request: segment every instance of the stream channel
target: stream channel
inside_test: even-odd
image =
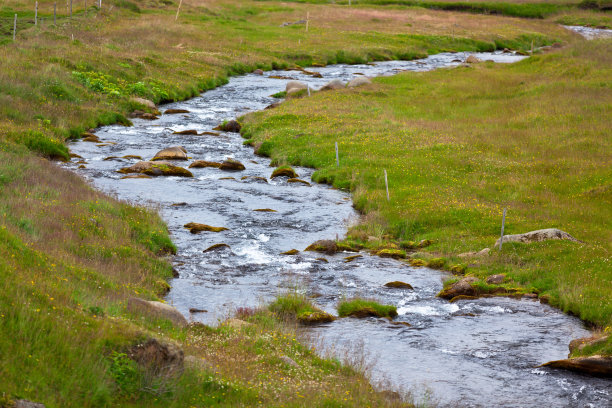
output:
[[[301,251],[315,240],[343,237],[348,226],[357,220],[349,194],[324,185],[291,183],[278,178],[263,182],[252,177],[271,177],[270,159],[255,156],[238,133],[222,133],[218,136],[177,135],[172,132],[190,129],[209,131],[221,122],[263,108],[277,100],[269,96],[285,89],[286,80],[269,78],[274,74],[304,81],[314,90],[333,79],[349,80],[359,73],[373,77],[406,71],[423,71],[460,64],[469,53],[442,53],[418,61],[392,61],[350,66],[339,65],[310,69],[321,73],[324,78],[314,78],[297,71],[274,71],[231,78],[228,84],[187,101],[168,104],[160,109],[178,108],[189,110],[188,114],[163,115],[154,121],[135,119],[133,127],[109,126],[95,130],[101,140],[117,144],[100,146],[80,140],[70,145],[71,151],[84,157],[87,166],[78,170],[76,162],[67,165],[100,189],[127,201],[157,207],[168,225],[179,252],[174,260],[180,276],[171,282],[172,288],[166,300],[194,321],[216,326],[237,308],[259,306],[285,290],[296,286],[309,295],[318,295],[314,302],[332,314],[340,297],[360,295],[398,306],[399,315],[395,320],[409,323],[411,327],[394,325],[380,319],[340,319],[308,330],[320,351],[342,354],[353,352],[364,353],[371,360],[373,382],[384,381],[392,390],[411,391],[417,402],[427,401],[442,406],[488,407],[610,407],[612,384],[609,380],[592,378],[568,372],[535,367],[547,361],[567,358],[569,340],[590,335],[580,320],[536,301],[495,298],[450,302],[435,297],[448,274],[366,254],[350,263],[343,262],[348,253],[326,256],[328,263],[316,260],[322,255],[305,251],[290,257],[279,253],[295,248]],[[159,150],[176,145],[184,146],[192,158],[219,162],[230,156],[246,165],[245,171],[232,173],[213,168],[192,169],[195,178],[161,177],[150,179],[125,179],[115,170],[135,164],[135,159],[103,160],[109,156],[138,155],[150,160]],[[192,234],[182,226],[191,221],[230,228],[224,232]],[[480,59],[512,63],[524,57],[499,53],[475,53]],[[388,289],[382,285],[395,279],[411,283],[415,290]],[[207,247],[224,242],[232,249],[202,253]],[[301,179],[310,180],[313,169],[295,168]],[[205,313],[189,314],[191,307],[206,309]],[[277,212],[255,212],[266,207]]]

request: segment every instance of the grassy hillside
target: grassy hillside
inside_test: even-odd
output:
[[[376,80],[363,88],[317,93],[308,98],[286,102],[277,109],[245,116],[244,136],[277,161],[318,168],[312,179],[352,190],[356,207],[365,214],[361,224],[350,231],[348,239],[372,246],[384,246],[386,242],[433,240],[434,244],[417,257],[445,257],[447,265],[463,264],[471,275],[484,276],[506,272],[513,282],[550,299],[551,303],[609,331],[612,322],[612,269],[610,262],[612,235],[612,139],[612,124],[608,119],[612,114],[612,40],[579,43],[558,53],[537,56],[509,66],[488,63],[424,73],[406,73]],[[492,246],[499,235],[503,207],[508,209],[506,235],[553,227],[567,231],[582,242],[554,241],[532,244],[505,244],[502,251],[493,250],[490,256],[465,260],[456,255]],[[383,170],[387,170],[391,200],[386,199]],[[340,167],[336,167],[334,142],[339,142]],[[378,238],[368,244],[368,237]]]

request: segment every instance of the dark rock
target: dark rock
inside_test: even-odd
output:
[[[178,345],[167,342],[163,342],[155,338],[151,338],[145,342],[132,347],[127,355],[141,366],[145,368],[147,372],[157,376],[164,376],[178,374],[182,372],[184,364],[184,355],[183,351]]]
[[[177,131],[173,132],[173,134],[180,135],[198,135],[198,134],[197,130],[192,129],[188,129],[188,130]]]
[[[204,250],[203,251],[204,253],[218,250],[227,249],[231,249],[229,245],[224,243],[219,243],[211,246]]]
[[[223,227],[214,227],[204,224],[192,222],[191,222],[184,225],[185,228],[189,229],[192,234],[195,234],[203,231],[212,232],[219,232],[223,231],[228,230],[227,228]]]
[[[212,130],[218,130],[228,132],[239,133],[241,129],[241,127],[240,123],[235,120],[230,120],[219,125]]]
[[[299,183],[303,184],[307,186],[311,186],[312,185],[308,182],[307,181],[296,178],[291,178],[286,181],[289,183]]]
[[[298,177],[298,175],[291,167],[287,166],[283,166],[274,170],[270,177],[271,178],[281,177],[296,178]]]
[[[389,282],[384,285],[386,287],[391,288],[408,289],[413,290],[412,284],[411,286],[410,284],[400,281],[391,281],[393,282]]]
[[[256,209],[252,211],[261,212],[277,212],[277,211],[272,209],[266,208],[264,209]]]
[[[189,313],[195,314],[196,313],[207,313],[208,311],[204,309],[194,308],[190,308],[189,311]]]
[[[347,263],[359,258],[364,257],[361,255],[353,255],[344,258],[344,262]]]
[[[236,160],[232,159],[227,159],[221,163],[219,167],[220,170],[231,171],[240,171],[245,170],[245,166],[243,164]]]
[[[190,111],[185,109],[166,109],[168,110],[164,111],[164,114],[175,114],[190,113]]]
[[[440,292],[437,296],[443,298],[447,299],[451,299],[457,296],[463,295],[464,296],[476,296],[477,292],[475,288],[473,288],[471,284],[476,282],[479,280],[475,277],[465,277],[459,281],[454,283],[448,288]]]

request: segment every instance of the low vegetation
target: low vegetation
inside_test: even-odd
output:
[[[409,73],[374,80],[374,84],[359,89],[317,93],[307,99],[286,102],[274,111],[258,112],[243,118],[245,136],[265,145],[273,160],[317,168],[313,180],[353,191],[355,206],[364,214],[361,224],[349,230],[348,241],[368,247],[392,247],[400,242],[430,239],[433,244],[410,255],[417,264],[436,263],[436,267],[453,268],[459,273],[468,272],[482,278],[504,272],[513,282],[550,299],[550,303],[602,328],[610,327],[612,313],[610,267],[611,235],[610,143],[611,69],[612,42],[603,40],[574,45],[560,52],[536,56],[512,65],[483,64],[425,73]],[[489,255],[462,258],[457,255],[492,247],[498,237],[503,209],[507,207],[506,234],[556,227],[569,232],[583,242],[551,241],[529,244],[505,243],[502,251],[493,248]],[[382,168],[388,172],[391,201],[387,202]],[[338,141],[341,167],[336,167],[334,143]],[[292,136],[298,133],[306,135],[297,139]]]
[[[323,311],[317,307],[304,295],[292,292],[277,297],[275,301],[270,304],[267,308],[278,318],[284,321],[288,320],[301,323],[306,325],[330,322],[335,319],[333,316]]]
[[[338,305],[338,315],[341,317],[356,317],[360,318],[367,317],[375,317],[392,318],[397,316],[397,310],[395,306],[389,305],[383,305],[373,300],[358,298],[351,299],[345,299],[340,301]]]

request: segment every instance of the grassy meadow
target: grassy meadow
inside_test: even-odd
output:
[[[512,65],[487,63],[423,73],[406,73],[374,80],[374,84],[359,88],[315,93],[312,97],[288,101],[276,109],[244,116],[243,135],[277,162],[318,168],[312,179],[352,191],[356,208],[364,214],[361,223],[349,230],[348,240],[370,247],[384,247],[391,242],[430,240],[434,243],[413,256],[419,258],[444,258],[447,265],[464,265],[469,273],[481,277],[505,272],[515,285],[540,294],[554,305],[608,331],[612,323],[612,268],[610,264],[612,237],[612,151],[611,147],[612,83],[612,40],[576,43],[559,52],[535,56]],[[464,259],[456,255],[493,246],[499,236],[503,208],[508,208],[504,233],[510,234],[555,227],[568,232],[582,242],[553,241],[531,244],[508,243],[487,257]],[[387,172],[391,199],[387,203],[383,170]],[[340,167],[335,164],[334,142],[339,143]]]
[[[176,20],[177,0],[104,0],[101,11],[91,2],[73,2],[73,18],[68,18],[64,3],[58,2],[57,26],[52,24],[54,0],[39,0],[38,16],[44,19],[34,26],[34,1],[0,0],[0,334],[0,407],[8,407],[19,397],[45,403],[46,407],[169,406],[303,406],[305,399],[320,407],[402,406],[393,395],[375,392],[363,374],[333,360],[319,358],[296,340],[294,327],[281,324],[267,313],[245,313],[242,317],[253,324],[242,329],[193,326],[178,330],[167,321],[146,319],[126,312],[126,301],[131,295],[153,300],[164,298],[172,273],[170,258],[175,249],[155,209],[138,208],[92,190],[83,180],[48,160],[70,160],[65,141],[97,126],[114,123],[129,125],[128,114],[140,106],[129,98],[142,96],[158,103],[188,98],[226,82],[228,77],[261,68],[419,57],[442,51],[479,51],[505,47],[527,50],[531,44],[582,43],[577,36],[559,27],[552,19],[539,20],[433,10],[418,7],[365,5],[348,9],[345,5],[219,0],[184,2]],[[200,364],[188,366],[182,375],[168,379],[147,378],[124,354],[133,345],[151,336],[177,343]],[[568,78],[583,76],[575,93],[590,103],[595,92],[605,93],[607,78],[591,79],[585,73],[599,72],[597,58],[585,65],[562,65],[571,58],[586,59],[580,45],[557,59]],[[356,203],[370,212],[372,221],[359,228],[387,228],[373,221],[389,217],[390,226],[407,214],[399,202],[396,214],[380,205],[380,190],[362,182],[356,192]],[[372,122],[372,140],[376,140],[374,129],[391,129],[401,123],[388,109],[394,106],[402,116],[417,106],[380,102],[383,95],[391,96],[396,85],[379,82],[368,98],[377,103],[382,122]],[[283,146],[277,157],[323,168],[320,174],[346,187],[350,174],[325,170],[328,150],[322,144],[321,159],[303,160]],[[597,197],[583,211],[598,217],[606,211],[599,197],[609,197],[607,186],[597,188],[600,174],[585,181],[595,189],[576,192]],[[576,223],[566,228],[584,242],[598,242],[606,226],[604,217],[597,234],[573,214]],[[582,259],[590,272],[603,262],[598,248],[587,245],[581,258],[568,246],[560,246],[573,259]],[[580,141],[589,147],[589,171],[605,152],[588,135],[601,130],[594,125],[585,126],[588,134]],[[516,247],[493,267],[515,271],[528,249]],[[429,219],[418,221],[415,215],[403,235],[441,235],[443,231],[426,228]],[[563,89],[542,79],[539,85],[525,85],[523,98]],[[419,168],[427,172],[427,158],[447,151],[424,146]],[[542,62],[511,75],[529,80]],[[498,69],[485,65],[474,69],[505,81]],[[280,27],[281,23],[302,20],[309,14],[309,31],[302,25]],[[562,290],[549,275],[542,274],[542,285]],[[434,250],[447,253],[451,241],[438,240]],[[481,235],[460,245],[467,248],[489,239]],[[13,14],[18,14],[16,42],[12,40]],[[440,138],[440,118],[428,131]],[[418,81],[408,86],[426,92],[427,83]],[[322,96],[281,107],[290,110]],[[280,117],[268,131],[283,132]],[[581,312],[574,297],[565,309]],[[553,171],[550,163],[541,163],[542,171]],[[598,323],[598,311],[585,318]],[[497,208],[484,211],[492,220]],[[298,368],[280,357],[292,357]],[[517,279],[534,280],[517,272]],[[555,258],[557,246],[546,253]],[[348,145],[342,145],[343,156],[349,153]],[[439,214],[440,224],[445,224],[445,213]],[[481,104],[469,108],[476,115]],[[588,299],[595,295],[576,290]],[[384,81],[406,81],[405,76]],[[609,107],[597,105],[603,115]],[[327,97],[347,96],[345,91]],[[540,252],[530,254],[536,263]],[[371,176],[356,174],[358,180]],[[604,288],[592,287],[595,294]]]

